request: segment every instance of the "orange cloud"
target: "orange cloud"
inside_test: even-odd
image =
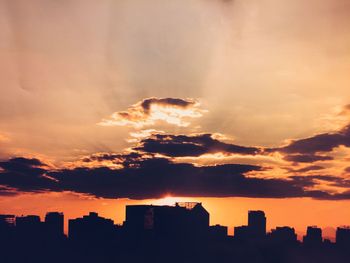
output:
[[[182,127],[186,127],[190,125],[190,122],[186,119],[193,118],[200,118],[205,111],[199,108],[200,104],[194,100],[190,99],[162,98],[147,98],[133,105],[126,110],[113,113],[109,119],[104,119],[98,124],[104,126],[130,126],[136,128],[140,128],[147,126],[155,125],[159,121]]]

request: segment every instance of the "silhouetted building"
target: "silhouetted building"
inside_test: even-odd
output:
[[[136,205],[126,206],[126,217],[125,226],[129,234],[142,234],[146,232],[154,233],[156,236],[167,237],[196,237],[206,235],[208,234],[209,226],[209,214],[203,207],[201,203],[176,203],[175,206],[165,206],[143,205]]]
[[[0,215],[0,228],[4,228],[13,227],[15,226],[15,216],[13,215]]]
[[[338,227],[336,231],[336,243],[338,246],[350,248],[350,227]]]
[[[24,216],[16,217],[16,228],[19,233],[25,235],[30,235],[37,236],[41,234],[42,234],[43,226],[39,216],[35,215],[27,215],[29,216]]]
[[[237,226],[239,227],[234,227],[234,238],[238,241],[246,241],[250,240],[250,234],[249,227],[247,226]]]
[[[350,263],[350,227],[338,227],[336,235],[337,246],[326,239],[322,242],[322,229],[310,225],[304,237],[304,245],[299,245],[294,228],[288,227],[276,227],[262,239],[258,238],[266,231],[266,219],[263,211],[250,211],[248,217],[248,225],[235,227],[234,239],[227,236],[227,227],[219,225],[209,226],[209,214],[200,203],[176,203],[175,206],[164,206],[142,205],[126,207],[126,219],[123,229],[115,225],[112,220],[101,217],[96,213],[92,212],[80,218],[69,220],[69,238],[54,238],[63,233],[63,214],[55,212],[47,213],[43,223],[38,216],[22,216],[16,218],[12,215],[0,215],[0,263],[45,262],[55,263],[68,262],[82,262],[86,263],[107,262],[127,262],[131,263],[146,262],[166,262],[170,263],[185,262],[202,262],[277,263],[298,263],[302,262],[335,263]]]
[[[322,244],[322,229],[314,226],[308,226],[306,235],[303,238],[303,243],[308,246],[318,246]]]
[[[292,244],[297,242],[297,236],[295,232],[295,229],[287,226],[283,226],[285,227],[277,227],[277,228],[272,230],[269,234],[270,241],[274,242],[272,243],[283,244]]]
[[[241,241],[247,241],[251,242],[258,241],[262,241],[266,236],[266,219],[265,214],[263,211],[257,210],[259,211],[248,211],[248,224],[247,226],[243,226],[235,227],[234,230],[234,236],[236,240]]]
[[[45,227],[47,234],[48,235],[56,238],[60,238],[64,236],[64,217],[63,213],[55,212],[50,212],[46,214],[45,219]]]
[[[0,242],[6,241],[7,239],[12,238],[13,232],[15,228],[15,216],[13,215],[0,215]]]
[[[261,238],[265,237],[266,233],[266,220],[265,213],[262,211],[249,211],[248,214],[248,225],[250,234],[252,238]]]
[[[99,217],[97,213],[91,212],[88,215],[81,218],[73,219],[69,220],[69,238],[74,241],[81,242],[100,242],[109,240],[114,234],[115,228],[114,224],[112,220],[101,217]]]
[[[126,206],[126,219],[124,223],[124,224],[127,229],[139,234],[141,234],[141,232],[145,230],[149,230],[153,229],[154,223],[154,206],[150,205],[132,205],[130,206]]]
[[[214,239],[219,240],[227,238],[228,230],[227,226],[222,226],[217,224],[217,225],[210,226],[209,230],[210,238]]]

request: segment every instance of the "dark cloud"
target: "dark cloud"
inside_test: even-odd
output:
[[[331,194],[325,192],[319,191],[319,193],[313,197],[317,199],[328,200],[346,200],[350,199],[350,191],[346,191],[342,193],[336,194],[331,195]]]
[[[43,163],[37,159],[30,159],[19,157],[21,158],[13,158],[6,161],[0,162],[0,167],[4,171],[0,171],[0,184],[8,187],[17,189],[21,191],[26,191],[33,192],[49,190],[55,190],[59,189],[56,182],[51,178],[46,175],[47,171]]]
[[[318,161],[322,161],[333,160],[333,157],[328,156],[324,156],[313,154],[297,154],[295,155],[286,155],[284,158],[284,160],[292,162],[310,163]]]
[[[148,113],[152,105],[172,106],[174,107],[185,108],[192,106],[193,106],[197,103],[193,100],[188,99],[188,100],[176,98],[149,98],[147,99],[146,99],[141,102],[141,106],[144,111],[144,112]]]
[[[332,199],[346,198],[348,195],[339,195],[335,196],[321,191],[307,191],[303,187],[314,186],[316,177],[291,177],[287,179],[276,179],[258,178],[247,176],[248,172],[262,170],[260,166],[233,164],[228,164],[212,166],[202,166],[198,167],[187,163],[173,163],[170,159],[150,157],[138,158],[118,155],[104,155],[99,158],[115,160],[119,159],[131,161],[128,165],[120,169],[113,169],[106,167],[65,169],[53,171],[42,168],[38,169],[36,165],[42,162],[33,162],[26,160],[18,162],[18,170],[14,164],[16,159],[1,162],[0,184],[5,193],[9,193],[6,189],[15,189],[19,192],[70,191],[106,198],[128,198],[135,199],[158,198],[170,194],[176,196],[228,197],[249,197],[272,198],[305,197]],[[84,160],[89,162],[96,157]]]
[[[245,180],[244,173],[255,170],[259,170],[259,167],[247,165],[229,165],[202,167],[196,167],[191,164],[176,164],[164,158],[149,158],[136,163],[131,167],[115,170],[107,168],[98,168],[94,169],[80,168],[69,170],[64,170],[52,173],[49,175],[59,180],[66,190],[90,194],[100,197],[116,198],[121,197],[136,198],[136,199],[161,197],[169,193],[175,195],[198,196],[225,196],[229,194],[226,183],[240,182]],[[235,186],[231,191],[241,188],[246,189],[243,184]]]
[[[350,188],[350,180],[340,177],[336,176],[322,175],[310,175],[308,176],[292,176],[288,178],[290,178],[298,185],[303,187],[307,187],[314,186],[318,184],[318,181],[323,181],[329,183],[330,186],[346,188]],[[332,198],[331,194],[330,196],[330,200]]]
[[[124,168],[134,166],[146,157],[146,156],[140,154],[135,152],[132,152],[128,154],[118,154],[104,153],[94,154],[90,156],[83,158],[82,161],[86,163],[97,162],[109,161],[115,164],[122,165]]]
[[[44,164],[40,161],[37,159],[30,159],[19,157],[21,158],[13,158],[7,161],[1,162],[0,163],[0,168],[7,172],[10,172],[23,175],[24,176],[41,176],[45,171],[46,170],[40,167],[44,166]]]
[[[350,167],[346,167],[348,168],[345,168],[345,172],[350,173]]]
[[[16,191],[7,187],[3,186],[0,185],[0,196],[14,196],[18,194]]]
[[[350,148],[350,124],[338,132],[332,133],[326,133],[313,136],[305,139],[295,140],[288,145],[284,147],[276,149],[275,150],[286,153],[290,154],[294,154],[313,155],[317,153],[324,152],[331,152],[335,148],[339,146],[343,145]]]
[[[250,154],[252,155],[257,154],[261,151],[259,148],[251,147],[247,147],[231,144],[225,143],[213,138],[213,134],[187,135],[176,135],[156,134],[149,138],[145,139],[141,141],[139,146],[135,148],[135,150],[144,152],[149,153],[157,153],[172,157],[200,156],[201,155],[211,153],[217,153],[219,152],[231,154],[237,153],[238,154]]]

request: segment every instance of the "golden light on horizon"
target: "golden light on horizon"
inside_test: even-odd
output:
[[[195,200],[195,198],[181,197],[177,197],[169,195],[166,195],[166,196],[162,198],[149,201],[147,201],[148,204],[159,205],[165,205],[172,206],[176,204],[178,202],[194,202]]]

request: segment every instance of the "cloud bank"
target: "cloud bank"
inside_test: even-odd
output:
[[[313,191],[306,188],[317,184],[316,180],[333,180],[333,184],[349,184],[348,180],[330,177],[314,177],[292,176],[286,179],[250,178],[249,173],[253,171],[260,171],[262,167],[250,165],[232,164],[199,167],[186,163],[175,163],[166,158],[146,157],[135,154],[127,155],[110,155],[107,154],[84,159],[84,162],[101,161],[108,160],[121,164],[123,168],[113,169],[106,167],[91,168],[79,167],[71,169],[51,170],[40,161],[36,159],[16,158],[1,162],[0,184],[7,189],[13,189],[12,193],[19,192],[29,192],[33,193],[51,191],[61,192],[68,191],[105,198],[125,198],[136,199],[159,198],[170,194],[176,196],[228,197],[278,198],[299,197],[310,197],[320,199],[350,199],[350,194],[347,192],[339,194],[332,194],[322,191]],[[10,190],[3,193],[9,195]]]
[[[0,161],[0,195],[11,195],[26,192],[34,193],[51,191],[58,192],[69,191],[104,198],[123,198],[138,199],[159,198],[167,195],[195,197],[239,197],[272,198],[306,197],[331,200],[350,199],[350,180],[343,175],[350,172],[348,165],[337,170],[330,170],[331,166],[339,161],[332,151],[341,146],[350,148],[350,124],[336,132],[317,134],[308,138],[293,140],[284,146],[271,148],[244,146],[224,141],[215,134],[206,133],[190,134],[169,134],[152,129],[144,130],[136,129],[133,136],[136,141],[135,145],[123,153],[98,153],[87,156],[55,170],[39,159],[18,157]],[[199,103],[191,99],[157,98],[148,98],[137,103],[124,112],[116,112],[110,120],[103,125],[129,125],[137,129],[161,121],[180,126],[186,126],[185,118],[200,117],[203,110],[199,109]],[[192,160],[205,156],[209,158],[215,155],[218,163],[198,163]],[[261,157],[275,158],[277,162],[264,165]],[[219,162],[226,157],[232,158],[229,163]],[[255,163],[248,163],[249,158],[255,159]],[[330,172],[338,171],[334,174],[326,174]]]

